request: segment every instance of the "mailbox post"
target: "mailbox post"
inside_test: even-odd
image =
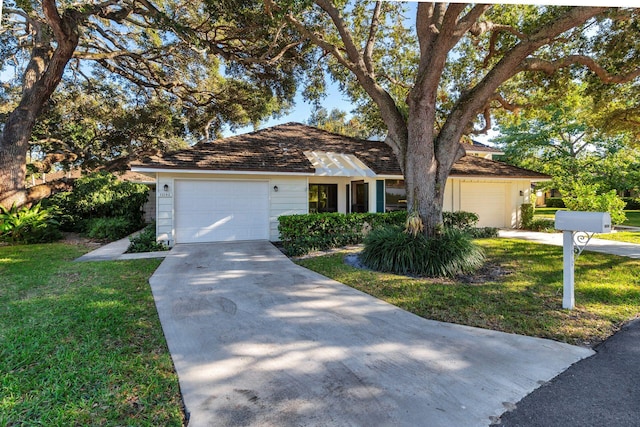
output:
[[[574,278],[574,269],[575,257],[581,254],[595,233],[611,233],[611,218],[609,212],[587,212],[565,211],[557,211],[555,217],[555,228],[564,232],[563,233],[563,308],[569,309],[573,309],[575,305]]]

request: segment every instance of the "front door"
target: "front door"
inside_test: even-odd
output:
[[[352,199],[351,212],[356,212],[363,213],[369,211],[369,184],[362,181],[353,181],[351,185],[352,193]]]

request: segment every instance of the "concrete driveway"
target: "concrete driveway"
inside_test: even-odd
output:
[[[545,340],[426,320],[294,264],[268,242],[177,245],[150,279],[151,286],[170,351],[174,360],[191,426],[486,426],[530,392],[577,361],[593,354],[592,350]]]

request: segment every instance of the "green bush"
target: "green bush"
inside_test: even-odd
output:
[[[608,212],[611,216],[612,224],[621,224],[626,220],[626,216],[624,212],[625,203],[617,194],[615,190],[600,194],[597,193],[598,189],[596,185],[590,185],[586,184],[574,183],[573,188],[573,195],[565,198],[565,204],[568,209],[575,211]]]
[[[625,205],[624,209],[627,210],[640,210],[640,198],[624,197],[622,199],[625,203]]]
[[[87,221],[86,230],[87,236],[94,239],[112,241],[120,239],[127,236],[133,228],[129,218],[125,217],[104,217],[100,218],[92,218]]]
[[[460,211],[454,212],[443,212],[443,223],[445,228],[453,228],[461,230],[468,230],[474,228],[479,220],[478,215],[472,212]]]
[[[521,205],[521,229],[529,229],[530,225],[533,220],[534,216],[534,206],[530,203],[525,203]]]
[[[354,213],[350,214],[332,213],[326,213],[280,216],[278,229],[282,243],[287,254],[291,256],[299,256],[314,250],[324,250],[329,248],[361,243],[367,232],[387,225],[395,225],[404,224],[406,217],[406,211],[396,211],[387,213]]]
[[[563,198],[559,197],[547,197],[545,203],[546,207],[551,208],[564,208],[566,207]]]
[[[499,237],[498,232],[498,228],[492,227],[481,227],[479,228],[471,228],[464,231],[472,238],[495,238]]]
[[[119,217],[126,218],[132,226],[128,231],[132,232],[142,227],[144,223],[143,217],[144,213],[142,209],[148,197],[148,187],[142,184],[137,184],[118,180],[115,175],[104,172],[98,172],[76,180],[72,192],[59,193],[51,197],[46,201],[46,205],[55,209],[57,217],[63,229],[71,231],[87,231],[87,220],[95,218],[114,218]]]
[[[157,241],[155,229],[155,224],[150,224],[136,236],[130,238],[130,244],[126,252],[131,253],[151,252],[158,251],[165,251],[170,249],[163,243]]]
[[[528,230],[540,232],[555,232],[555,221],[550,219],[540,218],[536,218],[531,221],[526,229]]]
[[[374,270],[399,274],[433,277],[452,277],[473,272],[484,263],[484,255],[481,249],[475,245],[468,234],[453,228],[446,229],[440,236],[433,238],[427,238],[421,234],[414,236],[404,232],[401,227],[386,227],[372,231],[365,239],[364,249],[360,255],[360,260],[368,267]]]
[[[8,209],[0,206],[0,241],[15,243],[38,243],[51,242],[59,239],[61,236],[59,229],[59,225],[49,210],[42,208],[40,204],[18,208],[14,205]]]
[[[387,226],[404,227],[407,217],[407,211],[396,211],[384,213],[354,213],[350,214],[332,213],[322,213],[282,216],[278,217],[280,238],[286,253],[290,256],[299,256],[315,250],[325,250],[331,248],[362,243],[368,232]],[[453,228],[466,232],[472,236],[477,234],[489,236],[497,235],[497,231],[477,231],[474,227],[478,221],[478,217],[475,213],[461,211],[457,212],[443,212],[443,221],[446,228]]]

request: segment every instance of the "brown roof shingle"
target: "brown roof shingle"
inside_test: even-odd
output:
[[[148,157],[136,162],[132,162],[131,167],[161,169],[234,171],[280,173],[306,173],[313,174],[315,170],[305,155],[305,151],[333,152],[354,155],[378,175],[402,175],[401,170],[390,147],[383,142],[357,139],[336,134],[313,127],[297,123],[287,123],[249,133],[225,138],[208,143],[201,143],[189,148],[159,156]],[[455,164],[451,175],[496,176],[549,178],[545,175],[497,162],[470,156],[466,156]]]

